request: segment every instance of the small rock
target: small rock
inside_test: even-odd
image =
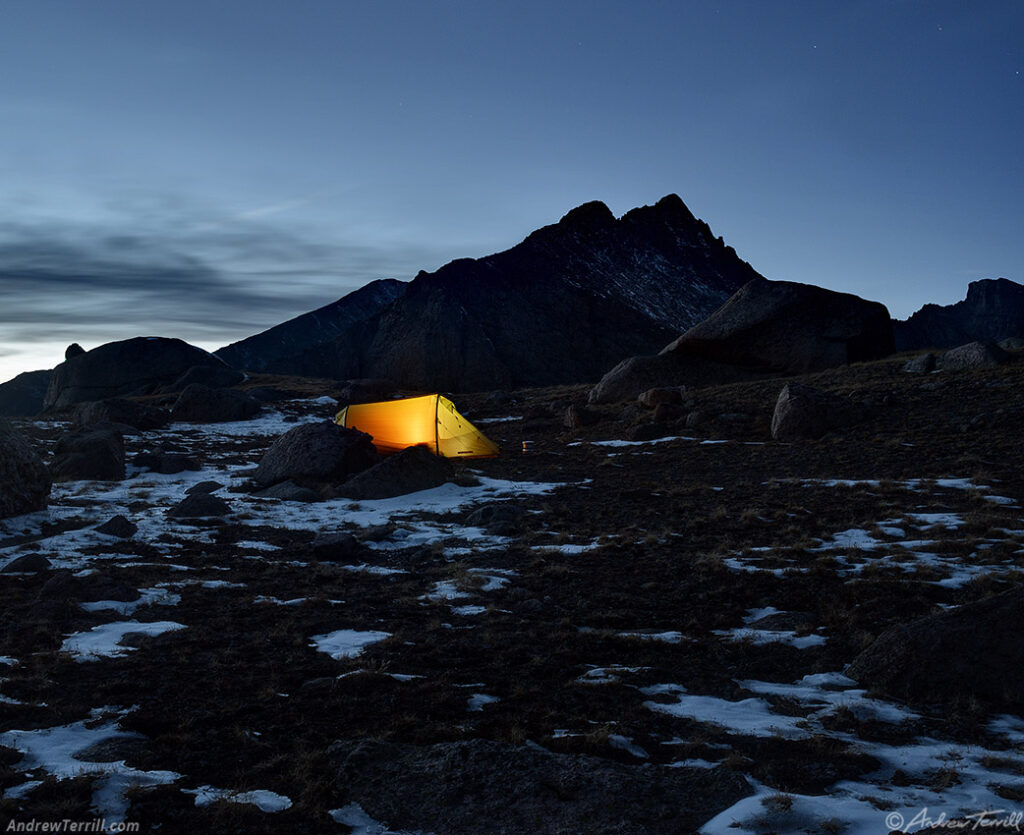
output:
[[[103,524],[94,529],[98,532],[104,534],[126,539],[133,537],[138,530],[138,526],[129,520],[125,516],[118,514]]]
[[[188,496],[168,511],[168,515],[177,518],[191,518],[222,517],[231,513],[231,507],[222,499],[209,493],[199,493]]]
[[[468,526],[485,528],[492,533],[499,535],[512,535],[519,531],[521,524],[527,515],[527,511],[515,505],[507,503],[491,503],[480,507],[474,510],[466,517],[465,524]]]
[[[186,495],[200,494],[203,493],[209,494],[221,489],[225,486],[221,483],[213,480],[208,480],[197,483],[186,490]]]
[[[323,497],[312,489],[300,486],[289,480],[278,483],[255,493],[254,495],[261,498],[272,498],[286,501],[313,502],[323,501]]]
[[[933,372],[936,367],[936,356],[932,353],[925,353],[909,360],[904,364],[902,370],[906,373],[919,373],[923,374]]]
[[[349,562],[358,561],[366,556],[367,548],[351,534],[343,532],[319,533],[310,546],[311,556],[318,561],[325,562]]]

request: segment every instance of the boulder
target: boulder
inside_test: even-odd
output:
[[[716,385],[783,374],[800,374],[855,362],[873,360],[892,354],[894,345],[891,319],[884,305],[810,285],[756,278],[748,282],[719,309],[664,348],[658,356],[631,357],[608,372],[590,393],[590,403],[605,403],[632,398],[653,387]]]
[[[852,662],[845,674],[863,684],[899,698],[915,701],[948,703],[975,698],[998,708],[1019,712],[1024,706],[1024,678],[1020,674],[1024,661],[1024,643],[1019,639],[1024,625],[1024,588],[1019,588],[887,629]]]
[[[398,387],[390,381],[381,379],[355,379],[346,381],[335,397],[340,406],[383,401],[392,399],[400,393]]]
[[[1024,351],[1024,337],[1018,336],[1014,336],[1003,339],[998,342],[999,347],[1005,351],[1010,352],[1017,352]]]
[[[24,372],[0,385],[0,416],[17,417],[31,417],[42,411],[44,400],[51,374],[49,370]]]
[[[1009,357],[997,344],[985,342],[972,342],[949,350],[941,355],[937,362],[939,369],[952,371],[978,368],[995,367],[1008,361]]]
[[[197,365],[190,368],[179,378],[162,390],[167,393],[181,393],[190,385],[197,384],[216,389],[229,387],[242,382],[247,378],[245,374],[226,365]]]
[[[385,824],[388,829],[464,835],[553,835],[557,833],[615,833],[619,835],[666,835],[697,831],[701,825],[752,792],[744,777],[725,768],[670,768],[649,764],[625,764],[594,756],[552,753],[535,744],[519,746],[480,739],[420,746],[371,740],[339,741],[327,750],[337,774],[338,788],[348,803],[357,803],[370,817]]]
[[[171,451],[168,447],[161,445],[151,452],[138,453],[132,457],[132,464],[138,468],[161,474],[175,474],[185,471],[197,471],[201,469],[201,463],[193,457],[181,452]]]
[[[202,365],[222,366],[222,361],[210,354],[180,340],[155,337],[138,337],[132,339],[105,344],[87,352],[70,357],[54,368],[44,401],[44,409],[58,410],[80,402],[102,400],[106,398],[150,393],[160,386],[174,382],[193,366]]]
[[[125,479],[125,453],[123,437],[118,430],[101,425],[75,430],[64,434],[58,439],[50,466],[50,471],[55,481],[93,480],[119,481]]]
[[[355,429],[343,428],[330,421],[299,425],[276,439],[261,459],[254,477],[255,484],[265,487],[290,479],[303,486],[310,483],[342,483],[351,476],[372,466],[380,460],[370,436]]]
[[[50,561],[38,553],[31,553],[17,557],[9,562],[0,570],[4,573],[38,573],[47,570],[51,567]]]
[[[446,459],[435,455],[423,446],[414,446],[389,456],[370,468],[352,477],[338,489],[338,495],[355,499],[383,499],[433,488],[453,479],[455,474],[452,466]]]
[[[571,430],[575,430],[596,424],[600,419],[600,414],[579,405],[571,404],[566,409],[563,420],[563,426]]]
[[[101,525],[96,527],[95,530],[100,533],[126,539],[133,537],[138,530],[138,526],[119,513]]]
[[[25,437],[18,432],[4,418],[0,418],[0,519],[46,509],[51,487],[51,475],[42,460]]]
[[[663,423],[652,422],[639,424],[631,428],[628,434],[628,439],[632,441],[639,441],[641,442],[655,440],[676,434],[672,427]]]
[[[40,598],[44,600],[73,600],[83,602],[108,601],[131,602],[139,599],[140,593],[136,588],[106,575],[100,573],[81,576],[75,576],[72,572],[62,571],[53,575],[44,585],[40,591]]]
[[[78,343],[70,343],[65,350],[65,360],[71,359],[86,353],[85,349]]]
[[[902,370],[906,373],[929,373],[935,370],[936,366],[936,358],[934,354],[930,353],[925,353],[909,360],[904,364]]]
[[[232,513],[231,507],[223,499],[208,493],[197,493],[190,495],[168,510],[168,515],[177,518],[193,518],[222,517]]]
[[[683,418],[687,415],[687,411],[681,404],[669,403],[658,403],[654,409],[652,417],[655,423],[669,423]]]
[[[113,423],[120,424],[140,430],[151,430],[165,427],[171,419],[168,410],[120,398],[110,398],[105,400],[85,402],[77,404],[72,411],[72,418],[78,426],[88,426],[100,423]]]
[[[654,409],[659,405],[663,404],[676,405],[682,405],[685,388],[681,387],[673,387],[669,388],[657,387],[646,390],[638,396],[637,401],[640,405],[647,409]]]
[[[852,425],[862,419],[862,408],[847,399],[800,383],[789,383],[781,390],[776,403],[771,425],[771,436],[777,440],[817,439],[831,431]]]
[[[229,389],[216,389],[200,384],[194,383],[187,386],[181,393],[171,409],[171,420],[179,422],[203,423],[241,421],[250,419],[260,412],[262,405],[258,400],[242,392]]]

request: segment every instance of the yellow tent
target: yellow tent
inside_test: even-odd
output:
[[[457,458],[485,458],[499,456],[499,448],[458,412],[452,402],[438,393],[413,398],[345,406],[336,416],[336,423],[344,427],[355,428],[372,436],[373,443],[380,454],[389,454],[412,446],[423,445],[439,456]]]

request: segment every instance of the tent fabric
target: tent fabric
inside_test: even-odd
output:
[[[455,458],[485,458],[499,456],[499,448],[458,412],[452,402],[438,393],[424,396],[381,402],[348,405],[337,414],[335,423],[348,428],[354,428],[371,435],[373,444],[381,454],[390,454],[412,446],[423,445],[439,456]]]

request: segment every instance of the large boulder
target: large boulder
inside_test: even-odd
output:
[[[213,388],[223,388],[233,386],[246,380],[245,374],[226,365],[199,365],[191,367],[177,380],[163,389],[163,393],[181,393],[190,385],[197,384]]]
[[[357,803],[371,818],[382,821],[389,829],[468,835],[485,831],[493,835],[549,835],[584,832],[624,835],[671,835],[696,831],[702,824],[752,792],[743,776],[723,768],[670,768],[648,764],[624,764],[593,756],[552,753],[536,745],[517,746],[479,739],[421,746],[375,741],[344,741],[333,744],[328,752],[337,771],[338,787],[349,803]]]
[[[27,440],[6,419],[0,418],[0,519],[33,512],[46,508],[51,486],[51,477],[42,460]]]
[[[863,418],[863,408],[847,399],[801,383],[788,383],[778,396],[771,424],[772,437],[777,440],[817,439],[831,431],[852,425]]]
[[[0,385],[0,415],[11,417],[31,417],[42,411],[43,405],[51,374],[50,370],[42,370],[23,373]]]
[[[454,469],[447,459],[437,456],[424,446],[414,446],[389,456],[370,468],[352,477],[337,490],[339,495],[355,499],[379,499],[393,497],[436,487],[454,478]]]
[[[973,342],[948,350],[937,359],[937,366],[943,370],[962,370],[978,368],[994,367],[1008,361],[1009,357],[1005,351],[994,343],[982,342]]]
[[[1024,708],[1024,677],[1019,673],[1024,666],[1024,642],[1020,638],[1024,625],[1024,588],[1019,587],[1005,593],[887,629],[853,661],[845,673],[862,684],[902,699],[947,703],[974,698],[1003,709],[1019,712]]]
[[[260,401],[242,392],[230,389],[218,389],[194,383],[187,386],[181,393],[171,409],[171,420],[178,422],[203,423],[240,421],[247,420],[255,416],[261,411],[262,405]]]
[[[180,340],[157,337],[139,337],[105,344],[87,352],[70,357],[54,369],[44,401],[44,409],[61,409],[79,402],[100,400],[112,397],[150,393],[160,386],[172,383],[194,366],[223,366],[223,362],[209,353]]]
[[[276,439],[261,459],[254,477],[256,484],[265,487],[289,479],[300,485],[344,482],[351,476],[374,465],[379,459],[370,436],[355,429],[343,428],[329,421],[300,425]]]
[[[75,423],[81,427],[104,423],[114,423],[140,430],[151,430],[165,427],[171,418],[168,410],[120,398],[111,398],[100,401],[78,403],[73,409],[72,416]]]
[[[55,481],[91,480],[119,481],[125,478],[125,451],[122,433],[113,428],[99,424],[66,433],[59,438],[54,449],[54,456],[50,464],[50,471]]]
[[[688,387],[726,383],[781,374],[800,374],[851,363],[881,358],[893,352],[892,324],[887,309],[879,303],[809,285],[756,278],[748,282],[719,309],[664,348],[657,357],[634,357],[610,370],[590,394],[590,402],[599,403],[634,398],[651,387],[684,385]]]

